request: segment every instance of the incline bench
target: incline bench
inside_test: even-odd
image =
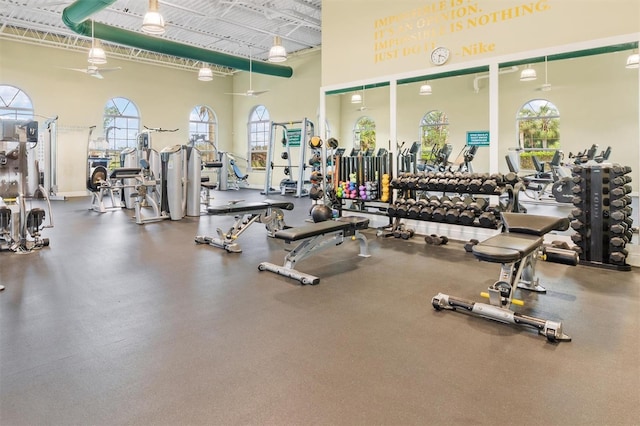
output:
[[[480,293],[484,297],[489,297],[489,304],[470,301],[440,293],[432,298],[432,306],[438,311],[442,309],[460,310],[482,317],[505,323],[534,327],[551,342],[572,340],[563,331],[561,322],[546,320],[521,314],[510,310],[511,305],[523,305],[522,301],[513,298],[515,287],[540,292],[545,292],[544,288],[538,285],[538,280],[535,274],[535,263],[543,248],[544,235],[553,230],[568,230],[569,222],[567,218],[562,218],[503,212],[502,217],[506,232],[491,237],[472,247],[473,253],[479,260],[502,264],[499,280],[488,288],[488,293]],[[578,263],[577,253],[567,249],[564,256],[554,261],[574,265]]]
[[[303,284],[317,285],[320,281],[318,277],[294,270],[296,263],[326,248],[339,245],[343,242],[345,237],[351,237],[360,241],[360,251],[359,256],[369,257],[368,242],[365,236],[358,231],[367,228],[370,220],[362,217],[350,216],[352,217],[343,217],[337,220],[331,220],[277,231],[273,237],[284,240],[287,245],[299,241],[301,242],[285,256],[284,265],[280,266],[267,262],[261,262],[257,268],[261,271],[268,271],[298,280]]]
[[[238,253],[242,251],[237,241],[240,236],[249,226],[255,222],[264,223],[269,236],[274,236],[275,232],[286,227],[284,220],[283,210],[293,210],[294,206],[292,202],[286,201],[267,200],[259,202],[254,202],[232,201],[228,204],[208,207],[208,214],[215,215],[233,215],[236,219],[233,225],[226,234],[219,228],[217,228],[217,237],[201,236],[195,236],[195,242],[199,244],[207,244],[224,249],[228,252]]]

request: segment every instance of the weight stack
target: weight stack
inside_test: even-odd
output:
[[[571,238],[576,245],[581,264],[625,271],[631,271],[631,266],[626,263],[628,252],[625,248],[626,244],[630,242],[632,237],[632,213],[630,193],[632,189],[630,183],[632,178],[628,175],[631,171],[631,167],[605,163],[599,164],[594,163],[575,166],[572,171],[574,185],[572,190],[574,194],[571,226],[576,232]]]

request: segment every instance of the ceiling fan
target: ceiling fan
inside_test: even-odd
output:
[[[65,69],[84,73],[92,77],[99,79],[103,79],[102,73],[116,71],[121,69],[121,67],[105,68],[99,68],[95,65],[91,64],[86,68],[65,68]]]
[[[547,92],[551,90],[552,86],[551,85],[548,81],[548,67],[547,56],[545,56],[545,83],[533,90],[538,91]]]
[[[250,89],[245,92],[235,93],[224,93],[228,95],[241,96],[253,97],[258,96],[264,93],[268,92],[268,90],[257,91],[253,90],[252,85],[252,59],[251,50],[250,48],[249,61],[249,88]]]
[[[361,107],[360,105],[357,109],[356,107],[356,111],[360,111],[360,112],[369,110],[372,109],[366,106],[365,97],[365,89],[363,85],[363,87],[361,99]]]
[[[86,69],[76,68],[64,68],[71,70],[81,72],[98,79],[103,79],[102,72],[108,72],[121,69],[120,67],[108,68],[98,68],[98,65],[104,64],[107,62],[106,55],[99,41],[95,39],[94,32],[94,22],[92,19],[91,24],[91,48],[89,51],[89,55],[88,60],[89,64]]]

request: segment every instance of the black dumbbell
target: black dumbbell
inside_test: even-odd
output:
[[[611,168],[611,172],[617,175],[623,175],[631,172],[632,170],[633,169],[629,166],[624,166],[617,164],[616,164]]]
[[[465,178],[460,178],[456,186],[455,191],[459,193],[463,193],[468,192],[468,187],[470,180],[471,179]]]
[[[474,193],[478,193],[480,190],[482,186],[483,181],[479,179],[471,179],[469,183],[468,188],[469,192]]]
[[[627,257],[624,252],[613,252],[612,254],[611,252],[609,259],[611,264],[618,264],[623,265],[626,263],[626,259]]]
[[[615,221],[620,222],[624,221],[628,217],[627,213],[623,210],[617,210],[610,213],[610,215],[611,219]]]
[[[456,196],[450,198],[447,196],[443,196],[441,200],[441,204],[443,208],[444,207],[448,209],[453,208],[458,201],[460,201],[460,197]]]
[[[618,248],[623,247],[626,245],[626,241],[623,238],[619,237],[613,237],[615,238],[611,238],[609,242],[612,247],[616,247]]]
[[[432,235],[425,236],[425,241],[427,244],[434,245],[444,245],[448,243],[448,238],[445,236],[439,236],[435,234],[430,234]]]
[[[464,248],[466,252],[472,252],[473,246],[477,245],[479,242],[479,240],[475,239],[471,239],[469,242],[465,243]]]
[[[623,222],[622,223],[618,223],[610,226],[610,231],[614,234],[618,235],[622,235],[626,233],[627,232],[629,228],[627,224]]]
[[[496,215],[493,211],[485,211],[480,215],[478,219],[480,226],[484,227],[485,228],[496,228],[498,223],[498,219]]]
[[[581,230],[581,229],[585,228],[585,224],[582,221],[578,220],[572,220],[570,224],[571,228],[577,231]]]
[[[401,231],[401,235],[400,235],[402,239],[407,240],[413,237],[415,233],[416,232],[412,229],[410,228],[406,228]]]
[[[472,210],[466,209],[468,210],[461,211],[458,219],[461,224],[467,226],[471,226],[474,224],[476,216],[475,212]]]
[[[448,209],[445,215],[445,220],[447,223],[454,224],[458,222],[459,220],[460,214],[460,210],[456,208],[451,208],[449,209]]]
[[[484,198],[477,198],[467,206],[468,209],[473,210],[476,215],[480,215],[486,208],[488,205],[488,200]]]
[[[428,200],[420,199],[408,209],[407,213],[407,217],[413,219],[417,219],[422,208],[426,206]]]
[[[420,220],[425,220],[427,221],[432,219],[433,207],[429,206],[424,206],[420,212],[419,217]]]
[[[481,187],[481,191],[487,194],[494,194],[496,191],[498,187],[498,183],[493,179],[488,179],[483,182]]]
[[[503,177],[504,182],[513,186],[514,185],[520,181],[520,177],[515,173],[514,172],[510,172],[506,174]]]
[[[442,207],[435,208],[433,211],[432,216],[432,220],[438,222],[442,222],[445,220],[447,209],[441,206]]]
[[[446,191],[449,192],[456,192],[457,188],[458,180],[457,178],[449,178],[446,183],[445,188]]]

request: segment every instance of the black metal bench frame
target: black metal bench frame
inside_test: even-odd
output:
[[[522,301],[513,298],[516,287],[531,291],[542,292],[547,291],[539,285],[535,272],[536,261],[540,255],[543,247],[544,235],[552,230],[567,230],[568,220],[564,218],[530,215],[519,213],[502,213],[502,220],[507,232],[496,235],[474,246],[472,252],[479,260],[502,264],[499,279],[481,295],[489,299],[489,304],[476,302],[440,293],[432,298],[432,306],[438,311],[443,309],[458,310],[500,322],[533,327],[550,342],[571,341],[571,337],[565,334],[561,322],[532,317],[511,310],[511,305],[523,305]]]
[[[265,224],[267,230],[268,236],[273,237],[276,232],[286,228],[283,210],[293,210],[294,206],[291,202],[286,201],[268,200],[257,202],[232,201],[225,205],[213,206],[207,208],[208,214],[213,215],[231,215],[235,217],[235,221],[231,228],[225,233],[221,228],[216,228],[217,236],[195,236],[195,242],[199,244],[208,244],[212,246],[224,249],[228,252],[233,253],[240,253],[242,250],[237,240],[252,224],[257,222]]]
[[[359,241],[360,248],[359,257],[370,257],[368,249],[368,241],[364,235],[358,231],[368,228],[369,220],[362,217],[351,216],[329,221],[320,222],[298,227],[281,230],[275,233],[275,238],[284,240],[286,244],[298,243],[285,257],[283,266],[267,262],[263,262],[258,265],[259,271],[268,271],[298,280],[302,284],[317,285],[321,281],[318,277],[295,270],[296,264],[302,260],[328,248],[342,244],[347,236]]]

